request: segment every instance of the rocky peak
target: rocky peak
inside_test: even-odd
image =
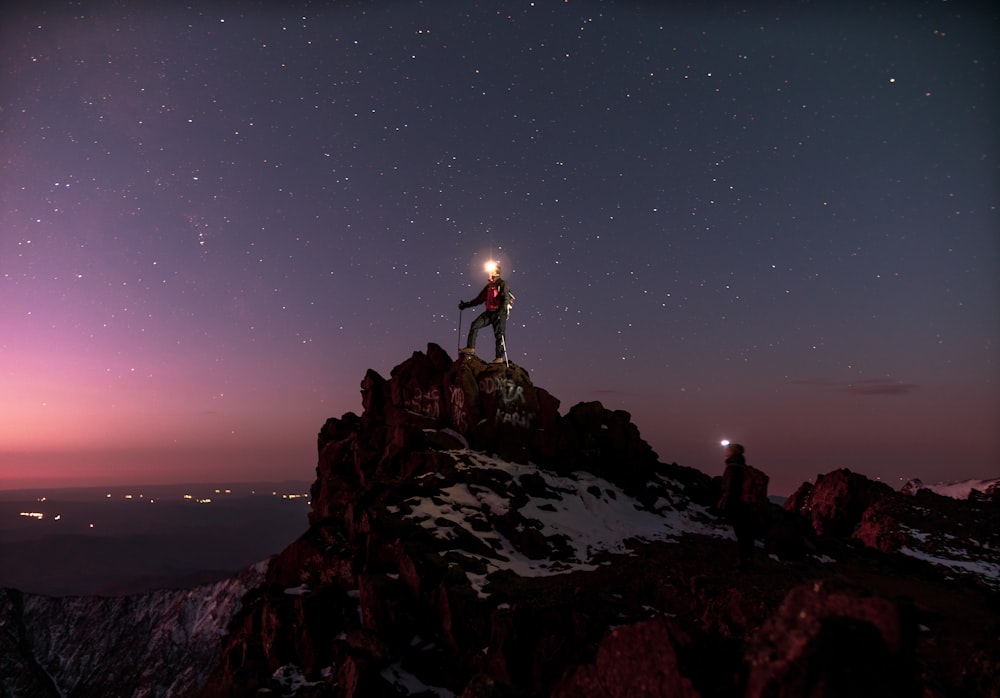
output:
[[[533,385],[526,370],[513,364],[486,363],[476,356],[463,356],[453,362],[440,346],[430,344],[426,353],[417,352],[393,369],[388,380],[369,369],[361,385],[363,412],[360,417],[352,413],[327,421],[317,436],[320,460],[313,492],[313,522],[324,519],[341,504],[345,484],[366,487],[377,483],[409,479],[449,465],[452,458],[427,454],[465,447],[515,463],[533,463],[557,472],[589,471],[635,490],[642,490],[658,457],[642,438],[627,412],[606,410],[599,402],[579,403],[564,417],[559,414],[559,401],[543,389]],[[342,455],[349,450],[353,455],[351,468],[343,468]]]
[[[106,608],[99,603],[64,604],[12,595],[0,632],[2,686],[26,667],[49,692],[8,690],[4,695],[114,695],[104,676],[175,677],[125,694],[155,696],[271,695],[343,698],[528,698],[588,696],[784,697],[818,695],[932,697],[999,694],[1000,546],[996,501],[956,501],[922,490],[905,496],[848,470],[836,470],[802,486],[784,507],[772,506],[760,532],[753,569],[740,571],[731,528],[714,509],[721,478],[659,460],[625,413],[588,401],[560,414],[558,400],[534,385],[522,367],[451,356],[433,343],[394,368],[387,379],[370,369],[361,381],[361,412],[327,420],[317,436],[318,457],[308,531],[269,562],[262,581],[247,589],[239,612],[195,615],[200,633],[186,633],[168,613],[131,631],[119,615],[108,612],[106,622],[84,610]],[[182,648],[221,635],[221,643],[165,653],[162,662],[134,649],[143,636],[168,638]],[[139,619],[169,596],[127,600]],[[56,618],[65,629],[57,646],[43,620]],[[83,648],[102,647],[99,653],[72,650],[67,637]]]
[[[891,544],[869,535],[877,550],[896,551],[909,540],[908,515],[891,489],[845,470],[820,477],[790,500],[787,510],[772,507],[770,534],[761,538],[757,564],[751,572],[739,572],[731,530],[713,509],[720,478],[659,460],[623,411],[609,411],[597,402],[581,403],[560,414],[558,400],[533,384],[523,368],[465,357],[454,360],[434,344],[394,368],[388,379],[370,370],[361,383],[363,413],[326,421],[318,437],[319,458],[308,533],[274,559],[263,587],[252,594],[202,695],[222,695],[266,689],[290,695],[351,697],[370,696],[793,696],[810,686],[837,696],[845,667],[855,667],[850,694],[916,696],[937,684],[991,685],[991,662],[972,650],[962,666],[939,660],[918,633],[918,619],[931,620],[952,583],[935,568],[893,552],[859,553],[857,531],[882,524]],[[959,594],[958,606],[973,612],[994,589],[974,581]],[[935,643],[957,641],[943,622],[934,622]],[[960,643],[997,643],[986,626]],[[892,580],[901,574],[909,579],[906,593]]]

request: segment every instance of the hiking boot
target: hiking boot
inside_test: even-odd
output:
[[[459,349],[460,354],[473,355],[475,354],[475,348],[471,347],[465,347]]]
[[[492,363],[496,364],[505,363],[505,359],[502,357],[498,357],[494,359]]]

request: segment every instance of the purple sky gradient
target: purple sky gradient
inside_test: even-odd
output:
[[[0,487],[313,478],[316,433],[326,418],[360,410],[359,383],[369,367],[383,374],[432,341],[456,355],[459,302],[482,288],[482,261],[497,255],[518,301],[508,327],[509,356],[568,407],[591,399],[628,412],[662,460],[720,472],[722,437],[740,441],[782,495],[818,474],[843,466],[893,484],[915,475],[929,482],[1000,475],[994,452],[1000,418],[1000,279],[997,10],[980,3],[753,5],[753,10],[652,3],[294,3],[165,5],[32,2],[4,6],[0,21]]]

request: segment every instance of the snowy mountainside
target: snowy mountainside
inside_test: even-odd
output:
[[[605,554],[631,554],[630,542],[675,542],[684,535],[695,534],[734,540],[732,529],[716,510],[692,501],[684,494],[684,485],[661,472],[651,472],[644,503],[611,482],[586,471],[559,475],[530,464],[516,464],[467,449],[449,451],[456,461],[455,481],[444,486],[444,476],[438,473],[421,476],[443,484],[432,493],[410,497],[394,510],[433,534],[451,554],[466,556],[483,564],[485,573],[469,576],[473,588],[483,596],[489,574],[505,570],[524,578],[593,570]],[[1000,542],[977,536],[962,536],[942,518],[942,511],[919,508],[921,517],[903,516],[896,524],[900,539],[899,552],[1000,590]],[[525,555],[524,531],[531,531],[536,542]],[[503,533],[512,530],[515,543]]]
[[[400,508],[404,518],[415,521],[441,541],[456,543],[449,552],[475,557],[485,566],[485,573],[470,580],[477,593],[483,594],[488,575],[505,569],[525,578],[596,569],[595,557],[603,553],[630,554],[629,541],[672,541],[688,533],[732,538],[731,529],[702,506],[689,501],[682,493],[683,485],[660,474],[652,475],[650,489],[658,492],[655,500],[646,506],[609,481],[584,471],[559,476],[531,464],[516,464],[467,449],[450,451],[456,460],[456,477],[466,479],[439,489],[434,496],[417,496],[406,499]],[[524,542],[515,543],[503,533],[514,519],[513,533],[532,531],[536,542],[526,555]],[[440,474],[428,474],[424,478],[442,478]],[[462,541],[472,541],[473,545],[463,546]],[[549,555],[540,555],[547,548]]]
[[[922,489],[928,490],[940,495],[961,500],[969,499],[975,492],[985,495],[990,495],[1000,488],[1000,478],[967,480],[948,483],[941,483],[927,484],[916,478],[908,481],[900,490],[911,495]]]
[[[0,685],[4,696],[32,698],[63,696],[130,696],[152,698],[189,695],[203,683],[205,673],[215,661],[229,622],[241,607],[243,595],[263,581],[267,563],[262,562],[229,579],[188,590],[161,590],[130,596],[104,597],[50,597],[0,589]]]
[[[738,570],[732,529],[712,507],[718,496],[712,477],[674,464],[650,464],[640,479],[617,463],[577,468],[512,461],[471,448],[463,435],[448,427],[433,428],[418,414],[406,414],[400,431],[384,430],[379,419],[328,424],[331,441],[322,440],[312,530],[275,559],[266,583],[233,629],[225,657],[270,657],[254,676],[217,666],[203,695],[214,696],[237,683],[242,691],[269,690],[289,695],[358,698],[371,695],[482,698],[499,695],[481,688],[482,677],[530,698],[594,695],[591,672],[621,674],[621,696],[633,695],[650,681],[664,680],[663,696],[763,695],[729,683],[743,662],[754,662],[756,680],[773,688],[791,683],[790,667],[810,663],[832,643],[867,669],[854,671],[859,685],[913,681],[912,667],[919,664],[935,681],[960,682],[948,672],[965,671],[965,685],[991,673],[972,649],[989,634],[990,613],[970,623],[1000,584],[1000,564],[990,535],[960,535],[980,506],[933,496],[908,497],[846,471],[819,479],[808,502],[815,523],[842,518],[846,535],[815,536],[797,512],[771,506],[773,534],[760,539],[753,571]],[[861,647],[854,635],[824,638],[823,618],[836,627],[876,627],[900,658],[887,674],[883,646]],[[940,643],[970,648],[962,666],[937,666]],[[853,533],[892,541],[896,548],[871,553]],[[919,600],[914,611],[895,599],[900,593]],[[736,640],[732,656],[719,658],[714,651]],[[941,608],[962,618],[956,625],[941,619]],[[394,448],[373,449],[368,433]],[[615,662],[600,664],[605,641]],[[598,434],[610,413],[590,423]],[[386,453],[404,472],[386,468]],[[915,619],[928,627],[919,637]],[[669,656],[672,646],[687,660]],[[779,655],[756,659],[766,649]]]

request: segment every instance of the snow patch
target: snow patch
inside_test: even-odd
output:
[[[597,569],[593,558],[600,553],[630,554],[628,540],[667,541],[689,533],[732,538],[730,527],[719,524],[703,507],[691,505],[683,511],[674,511],[662,497],[651,510],[646,508],[611,482],[583,471],[570,476],[560,476],[534,466],[506,462],[477,452],[464,450],[451,452],[461,461],[458,469],[479,469],[501,471],[515,482],[526,476],[541,480],[551,496],[532,498],[520,508],[520,514],[537,524],[541,536],[562,541],[571,552],[561,560],[529,558],[517,550],[510,541],[485,522],[487,514],[501,517],[513,507],[508,494],[481,485],[455,484],[429,497],[414,497],[405,502],[412,510],[408,516],[443,540],[456,541],[458,529],[479,539],[494,554],[477,557],[487,570],[482,574],[466,572],[473,587],[482,598],[488,575],[501,570],[514,572],[523,578]],[[448,521],[455,526],[441,525]]]
[[[934,564],[940,565],[959,572],[975,574],[993,587],[1000,587],[1000,564],[985,561],[959,560],[933,555],[904,545],[900,550],[902,554]]]
[[[273,680],[280,686],[282,696],[291,697],[297,695],[302,688],[320,685],[322,681],[308,681],[298,666],[290,664],[278,668],[272,676]]]
[[[431,695],[440,698],[456,698],[456,694],[446,688],[427,685],[415,675],[403,669],[398,661],[382,670],[381,676],[398,690],[402,691],[404,695]]]

